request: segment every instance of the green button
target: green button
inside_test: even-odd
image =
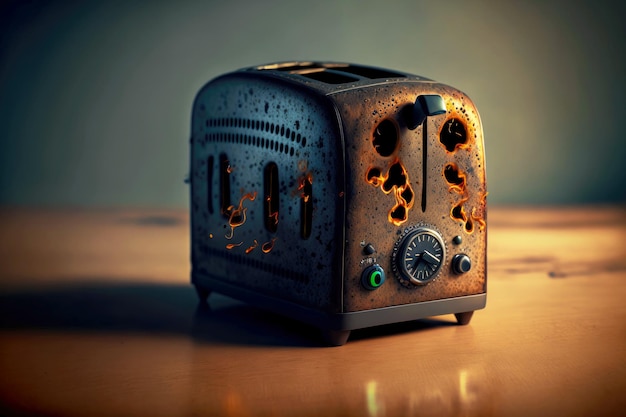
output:
[[[361,280],[362,284],[366,289],[370,290],[374,290],[380,287],[385,281],[385,273],[382,267],[378,264],[374,264],[365,269],[362,274]]]
[[[382,283],[382,279],[380,271],[376,270],[370,274],[370,285],[373,287],[379,287]]]

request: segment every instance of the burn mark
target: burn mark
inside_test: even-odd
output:
[[[275,242],[277,239],[278,238],[273,238],[269,241],[264,243],[263,244],[261,248],[262,252],[267,254],[268,253],[273,249]]]
[[[301,232],[301,236],[303,239],[307,239],[311,236],[312,217],[313,205],[312,186],[313,178],[311,172],[301,177],[299,181],[298,191],[300,191],[301,205],[300,216]]]
[[[367,171],[366,176],[366,181],[375,187],[377,187],[384,181],[384,177],[382,177],[382,174],[380,169],[375,167],[372,167]]]
[[[466,196],[452,208],[450,215],[452,219],[463,222],[465,231],[470,235],[475,229],[475,225],[476,223],[481,231],[486,227],[486,222],[481,216],[476,213],[477,209],[476,207],[472,208],[471,213],[469,217],[466,211],[464,205],[469,198]]]
[[[230,196],[230,175],[232,171],[229,160],[226,154],[220,154],[219,158],[220,168],[220,211],[225,217],[229,217],[228,209],[231,205]]]
[[[237,208],[234,206],[229,206],[226,211],[229,216],[228,224],[230,227],[230,232],[225,235],[226,239],[232,239],[234,235],[234,231],[236,227],[240,227],[244,224],[246,220],[246,216],[247,208],[243,206],[245,200],[255,201],[257,194],[256,190],[254,193],[248,193],[243,195],[240,200]]]
[[[469,195],[467,187],[467,174],[460,169],[455,163],[447,163],[443,169],[442,174],[449,187],[449,191],[462,195],[461,200],[453,206],[450,213],[450,217],[456,221],[462,221],[465,233],[472,234],[477,224],[481,231],[485,228],[486,224],[482,217],[477,214],[477,208],[473,207],[469,216],[465,208],[465,204],[469,199]],[[483,195],[480,203],[484,208],[485,202],[485,195]]]
[[[410,186],[406,186],[403,190],[401,188],[400,193],[400,198],[407,204],[409,204],[413,199],[413,192]]]
[[[366,182],[375,187],[380,187],[384,194],[389,194],[393,192],[396,204],[391,209],[388,214],[388,220],[397,227],[408,219],[408,211],[413,207],[414,199],[414,193],[410,183],[408,173],[400,161],[396,160],[391,166],[386,174],[382,174],[381,168],[371,167],[366,174]]]
[[[279,207],[279,189],[278,168],[276,163],[272,162],[266,166],[264,173],[264,222],[267,230],[273,233],[277,232]]]
[[[255,238],[253,241],[253,244],[246,249],[245,252],[247,254],[251,253],[257,246],[258,248],[258,242]]]
[[[373,135],[373,144],[374,148],[378,154],[384,157],[390,156],[396,149],[398,141],[398,131],[395,123],[387,119],[381,122],[375,129]]]
[[[440,141],[444,146],[448,152],[453,152],[458,147],[467,144],[468,140],[467,131],[465,125],[460,119],[452,118],[445,122],[442,126],[439,136]]]
[[[466,188],[466,176],[458,167],[455,163],[450,163],[444,166],[443,175],[450,187],[450,191],[454,191],[461,194],[465,192]]]
[[[406,221],[407,219],[407,210],[405,206],[398,204],[391,209],[391,210],[389,214],[389,218],[391,222],[397,226]]]
[[[242,242],[236,243],[237,244],[231,243],[226,245],[226,249],[231,250],[236,247],[241,246],[243,244],[243,240]]]
[[[407,182],[407,178],[406,173],[403,166],[397,161],[389,169],[387,177],[382,185],[382,189],[386,194],[390,193],[393,187],[400,187],[404,186]]]
[[[476,213],[476,209],[475,206],[472,210],[471,215],[471,219],[473,219],[478,225],[480,229],[481,230],[482,230],[486,227],[486,223],[484,219],[478,215]]]
[[[464,222],[467,221],[467,215],[465,211],[465,209],[463,205],[467,200],[468,199],[463,199],[452,208],[451,213],[451,218],[455,220],[459,220]]]

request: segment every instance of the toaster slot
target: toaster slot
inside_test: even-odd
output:
[[[394,78],[405,77],[405,75],[398,73],[378,68],[369,67],[354,65],[347,65],[349,66],[337,67],[333,67],[333,69],[352,74],[362,77],[372,79],[381,79]]]
[[[212,214],[214,213],[213,200],[213,177],[214,163],[214,159],[213,155],[208,157],[207,162],[207,208],[209,213]]]
[[[219,174],[220,178],[220,208],[221,212],[224,216],[229,217],[229,208],[231,207],[230,190],[230,173],[231,171],[230,162],[226,154],[223,153],[219,155],[220,170]]]
[[[358,81],[360,78],[338,71],[331,70],[325,69],[316,69],[312,71],[298,71],[297,74],[315,80],[323,82],[329,84],[340,84]]]
[[[300,220],[301,230],[301,236],[303,239],[307,239],[311,236],[312,222],[313,202],[312,189],[312,177],[310,174],[301,178],[299,188],[301,192],[301,216]]]

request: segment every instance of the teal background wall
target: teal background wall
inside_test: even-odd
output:
[[[228,1],[183,1],[4,2],[1,7],[0,37],[0,205],[163,207],[187,207],[187,188],[183,183],[187,168],[190,110],[195,93],[210,78],[241,67],[282,60],[333,60],[375,65],[423,75],[454,86],[470,94],[481,112],[486,141],[490,204],[565,204],[626,202],[626,143],[625,110],[626,6],[619,2],[481,1]]]

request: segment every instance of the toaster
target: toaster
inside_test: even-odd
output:
[[[485,157],[482,128],[478,111],[467,95],[454,88],[420,76],[380,68],[344,63],[318,62],[284,62],[246,68],[217,77],[202,87],[193,102],[190,144],[190,197],[191,281],[203,302],[214,291],[283,314],[321,329],[328,345],[341,345],[347,342],[351,330],[453,313],[458,324],[468,324],[474,311],[486,307],[486,252],[487,237]]]

